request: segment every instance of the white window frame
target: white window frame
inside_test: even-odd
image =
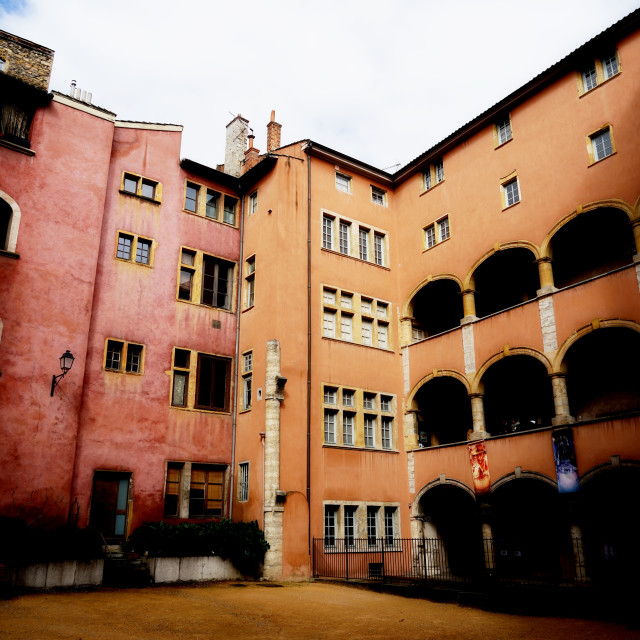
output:
[[[588,143],[590,159],[591,160],[590,164],[596,163],[616,153],[611,125],[608,125],[593,133],[588,136]]]
[[[341,317],[341,339],[352,343],[353,337],[353,316],[342,312]]]
[[[340,191],[344,193],[351,193],[351,177],[343,173],[336,171],[335,176],[335,188]]]
[[[326,409],[324,411],[324,440],[325,444],[337,444],[336,435],[337,417],[338,413],[336,410]]]
[[[382,206],[386,206],[386,191],[378,187],[371,185],[371,199],[373,203]]]
[[[355,445],[354,444],[355,416],[354,412],[344,411],[342,415],[343,415],[343,444],[349,446]]]
[[[250,464],[247,460],[246,462],[240,462],[238,466],[239,466],[238,477],[238,502],[244,502],[248,501],[249,497],[249,476]]]
[[[335,338],[336,336],[335,331],[336,311],[328,310],[324,310],[323,335],[324,337]]]
[[[510,117],[507,113],[501,120],[497,121],[495,125],[496,129],[497,141],[497,146],[500,146],[512,139],[512,131]]]
[[[521,193],[518,176],[517,176],[504,180],[501,184],[501,188],[503,203],[503,210],[511,207],[521,202]]]
[[[325,214],[323,215],[322,238],[322,246],[324,249],[333,250],[334,238],[334,228],[335,218],[334,218]]]
[[[381,233],[374,232],[374,251],[375,263],[380,266],[385,266],[385,238]]]
[[[350,255],[350,249],[351,223],[346,221],[340,220],[339,225],[339,253],[346,255]]]
[[[358,236],[359,244],[358,242],[359,256],[360,260],[369,261],[369,236],[370,230],[363,227],[359,227],[359,232]]]

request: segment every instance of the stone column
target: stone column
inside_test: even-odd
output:
[[[550,257],[544,257],[537,260],[539,274],[540,288],[537,292],[537,295],[542,295],[556,291],[553,274],[552,261]]]
[[[409,451],[418,447],[419,441],[417,410],[409,410],[404,415],[404,424],[403,424],[405,443],[405,450]]]
[[[631,222],[634,236],[636,251],[636,256],[640,256],[640,219],[636,219]]]
[[[553,373],[551,377],[555,414],[554,418],[552,418],[552,425],[566,424],[575,422],[575,418],[570,415],[569,402],[567,393],[565,373]]]
[[[469,437],[470,440],[475,440],[482,439],[490,435],[486,430],[483,399],[483,394],[479,393],[470,394],[473,425],[473,430]]]
[[[461,320],[461,324],[465,324],[477,320],[475,301],[475,289],[467,289],[462,291],[463,311],[463,319]]]
[[[265,392],[265,444],[264,527],[265,538],[271,545],[265,556],[264,565],[264,577],[271,579],[280,579],[282,575],[282,548],[284,503],[279,501],[280,443],[280,404],[284,398],[282,392],[280,368],[280,348],[278,340],[270,340],[267,344]]]
[[[413,337],[412,333],[413,327],[413,321],[415,318],[411,316],[405,316],[400,319],[400,345],[405,346],[411,344],[413,341]]]

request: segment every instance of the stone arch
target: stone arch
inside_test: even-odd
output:
[[[601,329],[615,327],[627,328],[640,333],[640,323],[631,320],[617,319],[608,319],[604,320],[598,319],[594,319],[591,324],[585,326],[577,330],[565,340],[556,353],[553,363],[553,372],[563,372],[563,362],[570,347],[586,335],[596,330]]]
[[[640,216],[640,210],[637,209],[640,207],[640,196],[636,208],[638,213],[634,213],[634,207],[629,205],[625,201],[618,199],[596,201],[580,206],[556,222],[546,235],[540,246],[540,258],[551,258],[550,251],[550,243],[552,238],[557,232],[561,228],[580,215],[589,211],[602,208],[612,208],[621,210],[626,214],[630,221]]]
[[[532,252],[537,261],[541,256],[538,246],[534,243],[527,241],[509,241],[511,242],[498,243],[491,249],[481,256],[472,266],[463,280],[463,289],[474,289],[474,284],[473,277],[477,268],[489,258],[498,252],[504,250],[518,248],[527,249]]]
[[[439,280],[451,280],[457,283],[462,290],[462,280],[454,274],[448,273],[441,273],[443,274],[429,275],[417,285],[413,289],[405,301],[403,308],[403,317],[413,317],[413,300],[418,292],[424,287],[430,283]]]
[[[469,381],[465,375],[455,370],[445,369],[434,370],[418,381],[408,395],[405,404],[405,411],[413,411],[417,410],[416,399],[416,395],[423,385],[437,377],[449,377],[454,378],[464,385],[468,393],[471,393],[471,386]]]
[[[427,483],[415,496],[412,506],[411,517],[419,517],[424,515],[420,503],[425,494],[432,489],[443,484],[455,486],[469,494],[471,498],[475,501],[476,498],[474,490],[465,483],[454,478],[448,478],[446,477],[442,480],[439,478]]]
[[[580,476],[580,485],[590,482],[601,475],[616,469],[611,460],[604,463],[599,464],[591,468]],[[619,465],[624,468],[629,467],[636,468],[640,468],[640,461],[636,460],[620,460]]]
[[[550,375],[554,370],[551,363],[545,354],[535,349],[528,347],[512,347],[505,346],[504,350],[496,354],[487,360],[477,371],[471,386],[471,393],[483,393],[481,382],[482,376],[485,374],[489,367],[504,358],[516,355],[526,355],[534,357],[542,363]]]
[[[11,215],[7,227],[6,239],[4,244],[0,238],[0,248],[10,252],[15,253],[16,251],[18,235],[21,218],[21,211],[19,206],[15,200],[4,191],[0,190],[0,200],[4,201],[11,210]]]
[[[517,473],[515,471],[508,474],[504,475],[491,484],[491,492],[492,492],[509,482],[520,479],[531,479],[538,480],[547,484],[557,490],[557,482],[548,476],[539,472],[522,470]]]

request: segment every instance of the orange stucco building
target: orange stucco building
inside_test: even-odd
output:
[[[30,95],[33,120],[26,139],[0,138],[2,217],[7,239],[0,257],[3,331],[0,346],[5,480],[4,511],[21,502],[35,508],[48,497],[59,502],[59,514],[81,525],[92,523],[107,537],[120,539],[144,520],[219,517],[258,521],[270,544],[263,573],[270,578],[308,578],[321,559],[370,547],[400,553],[398,539],[431,540],[420,562],[450,575],[476,571],[528,571],[544,577],[568,557],[576,576],[594,578],[635,568],[632,534],[639,521],[626,496],[640,488],[640,394],[637,371],[640,352],[640,117],[633,101],[640,82],[640,13],[636,10],[392,175],[309,139],[281,145],[281,127],[271,114],[265,154],[258,152],[241,115],[229,122],[224,166],[210,168],[179,158],[180,126],[124,122],[76,97],[28,88],[33,80],[5,78]],[[47,377],[60,351],[72,349],[77,362],[50,398]],[[44,220],[34,215],[47,183],[59,198]],[[74,131],[75,148],[69,150],[67,128]]]

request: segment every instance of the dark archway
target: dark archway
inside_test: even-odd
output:
[[[637,538],[640,527],[640,511],[637,506],[637,497],[640,490],[640,465],[634,465],[608,469],[596,474],[582,485],[578,494],[580,510],[580,515],[587,574],[594,581],[601,584],[616,586],[624,589],[626,585],[637,587],[637,580],[640,569],[640,561]]]
[[[638,364],[640,360],[640,333],[626,327],[611,327],[594,331],[584,336],[570,347],[565,357],[567,369],[567,390],[569,399],[571,414],[579,420],[592,419],[640,410],[640,386],[638,382]]]
[[[474,272],[476,315],[482,317],[498,312],[516,305],[536,298],[539,287],[539,281],[538,268],[534,256],[530,250],[523,248],[512,248],[496,252],[479,265]]]
[[[466,388],[460,381],[451,377],[444,376],[431,379],[420,388],[416,395],[416,402],[419,410],[417,415],[420,445],[426,447],[462,442],[467,440],[467,432],[472,426],[471,404]]]
[[[433,542],[437,539],[437,552],[444,568],[450,577],[475,577],[483,571],[484,563],[481,529],[476,503],[472,495],[461,488],[451,484],[439,484],[426,491],[420,501],[421,510],[425,517],[424,536]]]
[[[558,230],[551,239],[550,245],[553,261],[554,285],[559,288],[568,286],[632,263],[635,250],[634,234],[627,215],[618,208],[600,208],[585,212],[570,221]]]
[[[493,435],[521,432],[550,425],[552,417],[555,415],[551,382],[544,365],[534,357],[526,355],[516,355],[503,358],[489,367],[481,379],[485,389],[484,401],[485,419],[487,431]]]
[[[430,282],[420,289],[412,299],[413,313],[415,320],[415,326],[424,332],[424,337],[429,337],[459,326],[463,313],[462,301],[459,285],[454,280],[446,279],[439,279]]]
[[[563,577],[563,567],[572,567],[573,563],[570,528],[557,488],[541,480],[533,478],[518,478],[500,485],[491,495],[491,519],[498,576],[505,578],[528,581],[555,582]]]
[[[9,234],[12,216],[12,208],[6,201],[0,198],[0,249],[4,250],[8,249]]]

